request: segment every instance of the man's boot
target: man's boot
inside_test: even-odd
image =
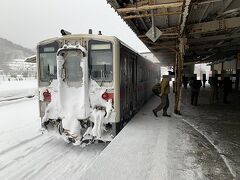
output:
[[[154,110],[152,110],[152,111],[156,118],[157,116],[158,118],[157,112]]]
[[[171,117],[171,115],[166,114],[168,113],[163,113],[163,116],[167,117]]]

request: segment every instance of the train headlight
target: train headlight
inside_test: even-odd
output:
[[[114,93],[112,93],[104,92],[102,95],[102,99],[105,99],[103,100],[110,101],[108,100],[112,99],[112,103],[114,98]]]
[[[51,94],[47,89],[44,93],[43,91],[43,97],[45,102],[51,102]]]

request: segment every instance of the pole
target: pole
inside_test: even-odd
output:
[[[155,40],[156,35],[155,24],[154,16],[154,12],[155,11],[151,10],[151,15],[152,23],[152,27],[153,31],[151,32],[154,34],[152,34]]]
[[[176,66],[175,64],[176,69],[175,73],[176,79],[176,85],[175,102],[174,113],[180,115],[181,115],[180,109],[181,105],[181,99],[182,91],[181,93],[182,85],[182,81],[183,63],[184,59],[185,45],[186,39],[184,38],[179,38],[179,52],[177,53],[176,60]]]

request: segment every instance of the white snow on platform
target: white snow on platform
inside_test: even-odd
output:
[[[231,174],[217,152],[207,140],[198,132],[190,126],[186,124],[179,118],[174,117],[168,118],[161,116],[161,112],[158,113],[159,117],[157,118],[153,115],[152,110],[160,101],[159,98],[152,98],[140,111],[125,127],[111,143],[106,148],[87,171],[79,178],[82,180],[106,180],[110,179],[119,180],[136,180],[175,180],[175,179],[179,180],[222,179],[232,178]],[[172,106],[175,104],[171,103],[169,113],[172,112]],[[171,96],[171,102],[172,102],[174,96]]]
[[[20,98],[30,96],[36,95],[37,91],[37,81],[35,80],[28,80],[24,81],[0,81],[0,102],[3,101]]]
[[[35,180],[44,179],[77,179],[93,162],[106,146],[105,144],[94,144],[85,148],[76,147],[61,140],[41,134],[38,108],[38,101],[36,97],[31,99],[24,99],[20,101],[14,101],[10,104],[0,106],[0,180],[8,180],[37,179]]]
[[[94,179],[103,180],[108,179],[123,180],[127,179],[132,180],[132,179],[143,180],[152,180],[159,179],[164,180],[169,179],[169,158],[168,156],[169,152],[168,145],[169,141],[173,141],[169,137],[169,133],[176,134],[173,128],[169,129],[172,125],[169,125],[169,118],[165,118],[161,116],[158,118],[154,117],[151,111],[154,105],[150,102],[145,106],[141,110],[127,125],[102,153],[95,162],[84,174],[80,179],[87,180],[96,180]],[[198,178],[203,176],[199,167],[197,170],[193,169],[188,171],[181,170],[178,179],[187,179]],[[192,148],[186,145],[183,140],[182,144],[190,149]],[[179,174],[175,172],[174,175]],[[179,167],[181,169],[180,164]]]

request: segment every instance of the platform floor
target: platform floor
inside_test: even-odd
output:
[[[86,170],[81,179],[88,180],[143,180],[168,179],[172,180],[201,179],[238,179],[239,164],[232,164],[230,159],[240,152],[239,146],[235,153],[231,153],[227,155],[223,154],[224,150],[214,140],[211,135],[209,135],[203,130],[207,127],[212,128],[211,123],[207,125],[203,125],[203,129],[198,125],[201,120],[198,112],[204,112],[204,99],[208,94],[207,90],[202,90],[199,107],[191,107],[188,102],[189,100],[189,90],[183,90],[183,112],[187,114],[181,117],[172,115],[171,118],[162,117],[159,112],[159,118],[154,117],[152,113],[152,109],[157,106],[160,100],[156,97],[152,98],[130,122],[125,127],[111,143],[104,150],[91,166]],[[173,104],[171,103],[169,113],[173,112]],[[231,122],[240,127],[239,121]],[[173,103],[173,94],[170,94],[171,100]],[[227,106],[220,105],[224,110]],[[227,121],[223,119],[219,118],[219,121]],[[225,142],[231,140],[226,137]],[[215,132],[215,129],[211,129],[212,133]],[[205,115],[205,121],[209,117]],[[216,106],[218,111],[220,107]],[[236,131],[236,136],[239,135]]]

